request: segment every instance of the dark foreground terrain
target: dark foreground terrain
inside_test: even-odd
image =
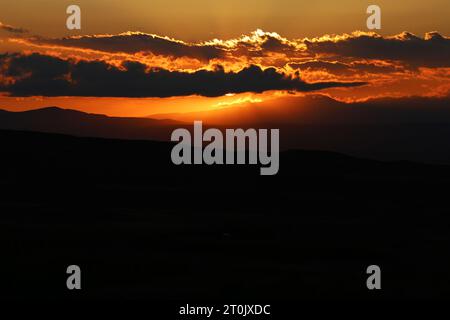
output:
[[[172,165],[170,158],[171,145],[166,143],[81,138],[52,134],[0,131],[0,194],[1,298],[133,298],[182,301],[263,302],[284,299],[363,299],[450,298],[450,208],[449,201],[450,167],[402,162],[391,163],[357,159],[334,153],[307,151],[289,151],[281,154],[279,175],[270,177],[259,176],[259,168],[246,166],[197,167]],[[380,265],[382,272],[382,291],[373,292],[366,289],[366,267],[372,264]],[[66,289],[66,268],[73,263],[82,268],[82,291],[74,292]]]

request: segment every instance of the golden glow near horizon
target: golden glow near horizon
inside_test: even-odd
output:
[[[187,113],[201,111],[209,111],[239,105],[255,103],[259,103],[265,100],[272,99],[277,96],[270,92],[265,94],[260,94],[246,93],[213,98],[209,98],[196,96],[163,98],[137,98],[133,99],[127,98],[115,98],[67,97],[10,97],[0,96],[0,109],[11,111],[23,111],[42,108],[48,106],[57,106],[69,109],[73,109],[89,113],[104,114],[109,116],[124,117],[146,117],[154,115],[160,115],[182,113]]]

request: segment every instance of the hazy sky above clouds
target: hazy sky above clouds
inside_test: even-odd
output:
[[[436,30],[445,35],[450,34],[450,0],[378,0],[374,1],[360,0],[317,0],[313,1],[299,0],[230,0],[224,1],[196,0],[73,0],[2,0],[0,4],[0,22],[29,30],[34,34],[56,37],[78,34],[117,33],[127,31],[140,31],[170,36],[188,41],[208,40],[212,38],[232,38],[261,28],[266,31],[273,31],[289,38],[319,36],[328,33],[336,34],[358,30],[366,30],[366,7],[371,4],[378,4],[382,10],[382,29],[378,32],[383,35],[396,34],[406,30],[422,36],[425,32]],[[65,10],[69,4],[78,4],[82,10],[82,31],[70,31],[65,28],[66,15]]]

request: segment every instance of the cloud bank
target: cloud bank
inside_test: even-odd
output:
[[[422,38],[408,32],[404,32],[394,36],[381,36],[372,32],[354,32],[350,34],[336,35],[328,35],[310,39],[306,38],[289,40],[276,33],[267,32],[257,30],[248,36],[227,40],[216,39],[199,43],[187,43],[183,41],[157,35],[138,32],[129,32],[116,35],[99,35],[68,37],[57,39],[51,39],[39,37],[30,38],[26,41],[35,45],[45,45],[94,50],[111,53],[123,53],[134,54],[139,52],[177,58],[185,57],[197,59],[204,62],[215,59],[230,60],[246,57],[254,62],[258,60],[264,65],[264,61],[276,57],[286,63],[298,60],[322,57],[333,58],[339,61],[351,58],[396,61],[415,68],[420,67],[450,67],[450,38],[442,36],[437,32],[429,32]]]
[[[164,36],[139,32],[129,32],[113,35],[90,35],[61,38],[29,37],[9,38],[16,45],[22,45],[25,52],[32,52],[66,61],[64,72],[55,77],[37,77],[44,71],[29,69],[27,74],[12,76],[0,75],[3,90],[12,95],[27,95],[34,94],[51,95],[72,94],[106,95],[129,97],[161,97],[196,94],[207,96],[216,96],[224,93],[261,92],[271,90],[306,91],[325,89],[338,99],[346,95],[352,100],[380,96],[403,96],[418,94],[440,96],[448,93],[450,89],[450,38],[435,32],[427,32],[423,38],[407,32],[392,36],[382,36],[372,32],[356,32],[339,35],[326,35],[314,38],[288,39],[276,33],[257,30],[248,35],[226,40],[221,39],[192,43]],[[92,69],[108,79],[101,80],[92,73]],[[345,93],[330,89],[347,86]],[[6,60],[17,60],[17,64],[26,58],[10,57]],[[55,89],[45,89],[44,84],[51,82]],[[109,91],[96,81],[109,86]],[[3,61],[3,70],[10,64]],[[134,82],[134,88],[130,88],[129,82]],[[366,82],[371,86],[360,86]],[[99,90],[97,94],[92,91]]]
[[[163,97],[197,95],[212,97],[220,96],[230,93],[254,92],[259,93],[271,90],[284,90],[305,92],[334,87],[351,87],[364,85],[364,82],[327,82],[307,83],[301,80],[298,73],[290,75],[273,68],[264,69],[255,65],[251,65],[237,72],[226,72],[223,67],[217,66],[212,70],[200,70],[193,72],[170,71],[160,68],[149,68],[145,65],[138,62],[126,61],[119,67],[111,65],[102,61],[68,60],[34,53],[29,55],[19,54],[6,54],[0,55],[0,67],[2,74],[0,90],[12,96],[82,96],[105,97]]]

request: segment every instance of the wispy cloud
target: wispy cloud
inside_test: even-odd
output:
[[[28,30],[21,28],[12,26],[12,25],[5,24],[1,22],[0,23],[0,30],[3,30],[12,33],[16,33],[20,34],[23,33],[27,33],[28,31]]]

